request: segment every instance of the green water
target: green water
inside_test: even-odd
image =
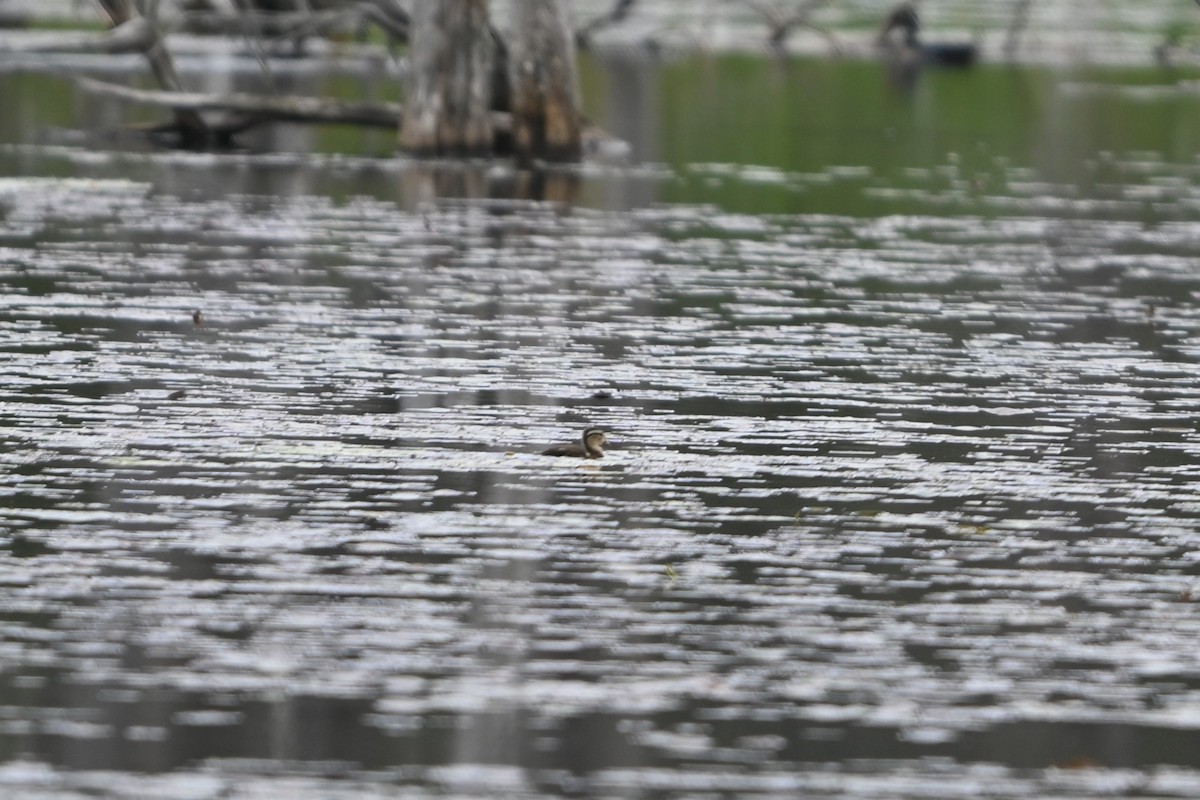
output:
[[[689,165],[712,162],[771,167],[793,175],[820,176],[852,167],[861,180],[807,180],[801,187],[773,185],[767,181],[685,179],[665,186],[662,199],[673,202],[707,202],[747,212],[868,214],[903,210],[863,195],[863,185],[921,186],[931,192],[949,191],[961,180],[974,194],[1003,191],[1013,169],[1030,169],[1033,179],[1074,186],[1082,196],[1102,196],[1106,185],[1123,179],[1105,165],[1131,156],[1193,169],[1200,121],[1200,98],[1187,88],[1197,73],[1151,68],[1058,69],[987,64],[970,70],[926,70],[909,91],[894,86],[882,64],[874,61],[805,60],[787,61],[730,56],[670,63],[654,78],[661,136],[655,144],[659,158],[678,173],[687,174]],[[605,94],[603,67],[590,63],[584,71],[588,100]],[[934,177],[914,176],[912,170],[936,170]]]
[[[1058,69],[985,64],[971,70],[925,70],[908,89],[895,86],[883,64],[869,60],[774,60],[732,55],[695,57],[658,64],[582,58],[581,79],[587,114],[602,127],[630,142],[635,161],[665,165],[673,178],[658,181],[650,201],[705,203],[752,213],[833,213],[859,215],[902,212],[911,198],[880,197],[872,186],[923,192],[948,204],[1009,192],[1010,181],[1045,181],[1056,194],[1087,198],[1112,197],[1114,187],[1143,179],[1146,163],[1186,179],[1196,167],[1200,97],[1188,87],[1200,76],[1196,70],[1098,68]],[[0,73],[6,113],[0,116],[0,144],[24,146],[0,153],[0,168],[9,175],[85,174],[105,177],[148,169],[118,156],[148,149],[128,136],[114,136],[124,124],[153,122],[161,113],[85,94],[59,76],[25,72]],[[241,140],[249,152],[283,152],[388,159],[394,154],[391,132],[340,127],[292,128],[289,136],[250,133]],[[378,83],[344,77],[315,79],[308,91],[336,90],[345,98],[392,93]],[[79,157],[99,152],[116,156],[108,165]],[[49,142],[66,146],[39,151],[37,145]],[[306,81],[296,79],[294,91],[305,92]],[[1141,164],[1132,176],[1125,162]],[[738,165],[765,169],[746,173]],[[390,191],[386,184],[366,192]]]

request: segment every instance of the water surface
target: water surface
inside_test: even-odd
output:
[[[0,345],[7,378],[0,389],[0,582],[0,783],[7,797],[843,797],[850,798],[1195,796],[1200,790],[1197,426],[1200,234],[1193,141],[1196,100],[1184,75],[1000,70],[930,76],[899,97],[872,64],[757,63],[738,58],[644,69],[593,63],[586,77],[596,116],[634,144],[634,162],[534,175],[503,165],[419,165],[355,150],[328,132],[277,131],[231,155],[164,153],[87,141],[57,105],[8,122],[0,155]],[[611,451],[596,463],[537,456],[592,424],[610,430]],[[37,92],[49,79],[4,73],[3,92]]]

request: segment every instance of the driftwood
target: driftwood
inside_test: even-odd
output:
[[[66,40],[59,38],[45,44],[41,49],[107,53],[142,52],[161,91],[136,90],[79,77],[76,81],[90,91],[172,110],[176,119],[172,129],[186,148],[227,144],[233,134],[264,121],[325,122],[396,127],[401,119],[400,105],[355,103],[317,98],[264,96],[237,94],[221,96],[187,92],[179,76],[158,23],[159,0],[147,0],[138,6],[131,0],[98,0],[114,27],[101,34],[85,34]],[[269,19],[285,16],[287,36],[297,40],[353,22],[373,22],[395,37],[407,36],[408,17],[402,11],[378,0],[362,0],[352,6],[328,12],[309,12],[293,15],[246,14],[232,19],[240,20],[246,35]],[[222,118],[206,119],[204,113],[223,112]],[[139,8],[146,9],[146,16],[139,15]]]
[[[223,141],[256,125],[277,122],[317,124],[339,124],[396,129],[402,124],[404,115],[402,104],[387,102],[349,102],[309,96],[261,95],[245,93],[220,94],[137,89],[76,75],[70,77],[82,90],[130,102],[180,112],[202,113],[223,112],[229,116],[226,121],[211,128],[214,141]],[[584,120],[581,136],[582,149],[590,155],[606,160],[621,161],[628,156],[628,144]],[[491,127],[497,136],[511,137],[514,127],[513,114],[493,110],[490,114]]]
[[[176,112],[224,112],[256,117],[263,121],[280,121],[310,123],[331,123],[396,128],[402,119],[402,106],[397,103],[381,103],[351,102],[321,97],[260,95],[247,93],[208,93],[136,89],[80,76],[73,76],[75,83],[87,91],[136,103],[169,109]]]
[[[261,95],[246,93],[221,93],[175,92],[132,88],[75,75],[73,81],[86,91],[140,104],[182,112],[222,112],[239,115],[241,119],[229,123],[229,127],[243,130],[255,124],[274,122],[321,124],[340,124],[398,129],[404,117],[402,104],[389,102],[352,102],[312,96]],[[512,115],[502,112],[491,112],[491,124],[496,131],[506,132],[512,129]]]
[[[100,33],[88,32],[66,32],[30,41],[14,41],[5,45],[4,52],[38,53],[65,52],[88,54],[108,54],[143,53],[154,46],[155,36],[152,25],[145,19],[139,17]]]
[[[140,53],[144,56],[157,83],[166,95],[182,91],[182,84],[172,58],[165,45],[155,19],[138,15],[131,4],[122,0],[102,0],[101,4],[114,27],[99,33],[67,33],[7,48],[20,52],[66,52],[100,54]],[[175,116],[174,128],[184,146],[193,147],[204,146],[210,142],[210,127],[197,110],[179,107],[173,109]],[[82,82],[90,79],[77,78]]]
[[[67,33],[7,48],[9,52],[66,52],[101,54],[139,53],[144,56],[159,87],[167,93],[180,92],[183,87],[172,58],[165,45],[154,16],[149,18],[138,15],[129,0],[101,0],[101,4],[114,27],[99,33]],[[175,128],[183,144],[190,147],[203,146],[210,141],[210,126],[196,110],[181,107],[173,109],[175,116]],[[150,9],[157,10],[156,2]]]
[[[404,115],[402,104],[387,102],[349,102],[309,96],[260,95],[245,93],[220,94],[137,89],[76,75],[70,77],[82,90],[130,102],[180,112],[202,113],[225,112],[226,120],[210,129],[212,141],[223,142],[256,125],[277,122],[316,124],[339,124],[396,129],[402,124]],[[601,160],[621,161],[628,157],[628,144],[584,120],[581,135],[582,151]],[[513,114],[493,110],[490,114],[491,127],[497,136],[511,137],[514,129]],[[163,132],[160,127],[152,132]],[[177,132],[173,125],[169,130]]]
[[[159,0],[148,0],[142,5],[148,10],[145,16],[140,15],[132,0],[98,0],[101,6],[108,16],[113,26],[108,35],[119,38],[122,33],[128,31],[130,36],[136,35],[138,49],[144,56],[160,88],[172,92],[182,91],[183,86],[171,55],[165,44],[158,23]],[[196,111],[177,109],[175,113],[175,126],[179,133],[181,142],[187,147],[205,146],[212,139],[208,122]]]

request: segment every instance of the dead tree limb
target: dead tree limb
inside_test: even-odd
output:
[[[575,32],[576,45],[581,49],[585,49],[590,45],[591,37],[597,32],[603,29],[620,23],[627,17],[637,0],[615,0],[613,7],[605,14],[594,19]]]
[[[768,42],[773,48],[780,49],[795,28],[807,28],[822,36],[827,42],[835,53],[840,52],[840,46],[837,39],[831,31],[812,22],[810,18],[814,12],[830,0],[807,0],[789,14],[777,5],[766,0],[732,0],[752,10],[762,18],[769,27]]]
[[[157,23],[159,0],[144,0],[145,15],[140,15],[132,0],[98,0],[116,30],[133,24],[140,38],[140,50],[146,59],[153,75],[160,88],[167,91],[178,92],[183,90],[183,86]],[[210,143],[211,135],[209,126],[200,114],[192,110],[176,109],[175,114],[175,124],[183,144],[188,147],[205,147]]]
[[[316,124],[338,124],[397,129],[403,124],[404,112],[403,104],[388,102],[351,102],[308,96],[231,93],[222,94],[138,89],[80,76],[67,76],[85,91],[139,104],[176,111],[203,112],[222,112],[233,115],[225,125],[214,129],[214,136],[229,136],[258,124],[277,122]],[[624,146],[622,142],[599,128],[586,126],[582,135],[586,142],[596,150]],[[490,123],[497,136],[511,136],[514,126],[513,114],[493,110],[490,114]]]
[[[29,42],[14,42],[6,44],[5,52],[26,52],[33,53],[66,52],[88,54],[115,54],[144,52],[153,45],[154,37],[149,22],[139,17],[102,32],[67,32]]]
[[[75,75],[72,80],[86,91],[150,106],[169,109],[177,113],[228,112],[248,117],[237,124],[243,129],[257,123],[275,121],[340,124],[395,128],[400,124],[403,116],[401,104],[385,102],[351,102],[317,97],[236,93],[218,94],[138,89]]]
[[[131,0],[97,0],[97,2],[108,19],[110,26],[117,27],[132,20],[137,14]]]

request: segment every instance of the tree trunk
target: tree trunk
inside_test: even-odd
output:
[[[514,0],[514,36],[509,55],[509,65],[513,120],[514,152],[523,160],[535,158],[557,161],[579,160],[582,152],[581,136],[583,125],[575,60],[575,46],[565,10],[558,0]]]
[[[409,78],[404,116],[399,135],[399,147],[413,154],[426,156],[492,154],[494,136],[491,115],[495,47],[489,20],[487,0],[421,0],[413,4]]]

